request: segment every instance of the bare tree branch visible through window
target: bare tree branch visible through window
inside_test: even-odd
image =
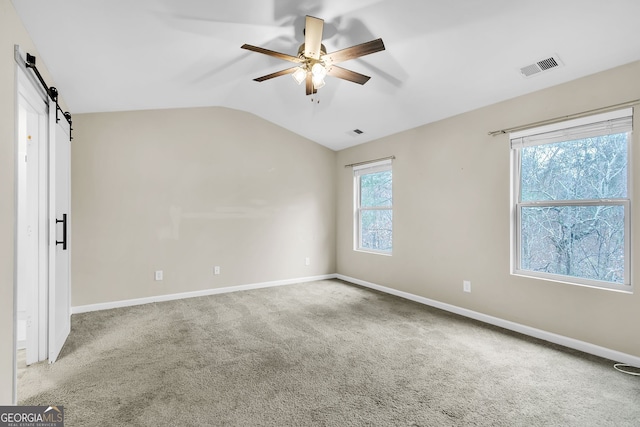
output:
[[[387,170],[383,171],[360,175],[360,248],[379,251],[390,252],[392,248],[392,170]]]
[[[530,146],[520,149],[520,192],[522,205],[520,213],[520,269],[624,284],[625,276],[625,205],[609,202],[627,199],[628,132],[554,143]]]

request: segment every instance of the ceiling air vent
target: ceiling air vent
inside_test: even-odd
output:
[[[357,128],[356,129],[350,130],[346,132],[344,132],[352,137],[358,137],[363,134],[364,134],[364,131],[361,130]]]
[[[520,68],[520,73],[525,77],[530,77],[540,73],[544,71],[551,70],[559,67],[563,64],[557,55],[552,56],[538,61],[533,64],[528,65]]]

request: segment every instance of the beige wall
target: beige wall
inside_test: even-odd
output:
[[[72,160],[73,269],[72,302],[74,306],[242,284],[311,276],[336,272],[639,356],[640,296],[509,276],[509,153],[507,137],[488,137],[487,131],[578,112],[640,97],[640,63],[633,64],[335,153],[246,113],[220,108],[207,108],[75,115]],[[13,44],[18,44],[37,55],[9,0],[0,0],[0,198],[0,386],[0,404],[11,404],[13,353],[13,300],[15,196],[14,165],[15,82]],[[352,176],[345,164],[394,154],[397,158],[394,162],[394,256],[384,257],[352,251]],[[633,281],[637,282],[639,244],[634,240]],[[633,152],[633,171],[640,171],[640,149]],[[462,293],[462,280],[472,280],[472,294]],[[153,270],[164,269],[165,280],[153,281]],[[633,229],[640,228],[640,210],[634,209]],[[48,82],[53,83],[39,59],[38,66]],[[221,265],[222,275],[213,276],[212,266]],[[640,200],[640,185],[633,186],[635,200]],[[310,267],[303,265],[305,256],[312,258]],[[633,137],[637,146],[640,132]]]
[[[55,85],[24,27],[9,0],[0,0],[0,201],[0,346],[0,405],[12,404],[13,395],[13,338],[14,330],[13,313],[14,291],[14,229],[16,221],[15,188],[15,143],[16,80],[14,54],[14,45],[18,45],[25,51],[35,55],[37,59],[37,66],[48,85]]]
[[[339,152],[337,160],[337,273],[397,289],[630,354],[640,357],[640,297],[637,290],[640,247],[636,238],[633,244],[633,281],[636,285],[636,294],[628,294],[510,276],[510,158],[508,136],[491,137],[486,134],[490,131],[580,112],[640,98],[640,61],[622,67],[464,114]],[[393,163],[394,183],[394,252],[392,257],[353,252],[352,175],[346,164],[390,155],[398,157]],[[640,132],[634,133],[633,169],[636,173],[635,184],[640,170]],[[632,223],[636,236],[640,227],[640,209],[634,209]],[[471,280],[472,293],[463,293],[462,280]],[[633,198],[640,202],[640,184],[633,185]],[[636,113],[634,129],[640,129],[640,114]]]
[[[228,108],[201,108],[74,115],[72,153],[72,306],[76,306],[222,287],[323,275],[335,272],[335,152],[247,113]],[[154,281],[154,270],[164,270],[164,281]],[[221,275],[213,275],[214,265],[221,266]],[[310,257],[311,265],[305,267],[305,257]]]

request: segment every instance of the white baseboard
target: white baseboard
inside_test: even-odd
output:
[[[640,357],[635,356],[567,337],[531,327],[484,314],[452,305],[433,300],[416,295],[339,274],[335,278],[348,282],[376,290],[427,305],[496,326],[567,347],[614,361],[627,364],[636,367],[640,367]]]
[[[86,305],[71,307],[71,313],[75,314],[125,307],[175,300],[197,297],[249,290],[302,283],[323,280],[334,279],[338,276],[335,274],[324,275],[284,280],[266,282],[209,289],[198,291],[153,296],[149,297]]]

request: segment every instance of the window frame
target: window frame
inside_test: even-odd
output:
[[[354,251],[388,256],[392,256],[393,250],[393,176],[392,159],[379,161],[353,167],[354,199]],[[362,246],[362,214],[366,211],[390,211],[392,216],[392,238],[391,249],[387,251],[367,248]],[[392,197],[390,206],[369,206],[365,207],[361,206],[361,176],[386,171],[390,171],[392,178]]]
[[[631,225],[632,187],[632,143],[633,137],[632,128],[623,132],[628,133],[627,142],[627,183],[627,193],[626,198],[550,200],[521,201],[521,150],[527,146],[540,145],[552,142],[559,142],[568,141],[589,137],[585,136],[576,137],[568,136],[563,139],[560,135],[565,131],[574,128],[598,124],[610,120],[618,119],[630,116],[633,124],[633,108],[625,109],[556,123],[511,133],[511,211],[511,274],[524,277],[547,280],[581,286],[632,293],[633,289],[631,269],[631,250],[632,234]],[[522,250],[521,246],[522,238],[522,209],[528,207],[565,207],[567,206],[623,206],[624,212],[624,278],[623,283],[618,283],[559,274],[522,269]],[[555,139],[549,142],[522,144],[522,139],[532,136],[556,133]],[[624,133],[616,130],[606,132],[600,131],[599,135]],[[520,144],[513,144],[516,140],[520,140]],[[593,136],[597,136],[599,132],[594,132]]]

